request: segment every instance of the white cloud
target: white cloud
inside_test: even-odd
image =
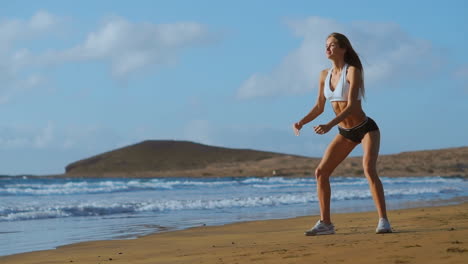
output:
[[[37,13],[32,16],[30,21],[29,22],[29,26],[31,30],[38,31],[46,31],[54,27],[59,24],[61,19],[45,11],[38,11]]]
[[[18,75],[0,74],[0,82],[2,82],[2,86],[0,89],[0,104],[3,104],[11,102],[12,98],[25,93],[38,87],[45,85],[48,81],[47,77],[38,73],[25,74],[26,76],[24,77],[19,74]]]
[[[34,41],[47,36],[52,33],[56,33],[65,19],[43,11],[38,11],[29,20],[7,19],[0,21],[0,81],[2,85],[0,92],[0,103],[7,102],[25,88],[31,88],[43,86],[47,81],[46,71],[47,67],[55,67],[68,63],[81,62],[100,61],[108,64],[113,77],[119,80],[125,80],[133,74],[150,69],[155,66],[162,66],[175,65],[182,52],[189,47],[211,43],[216,37],[205,25],[194,22],[179,22],[167,24],[136,23],[120,17],[111,17],[106,19],[93,31],[88,33],[84,39],[73,46],[62,49],[55,49],[51,46],[45,51],[35,51],[34,46]]]
[[[43,10],[40,10],[33,15],[29,20],[9,19],[5,19],[0,22],[0,54],[8,51],[16,43],[22,41],[28,41],[35,38],[44,36],[49,33],[53,32],[60,27],[62,19],[58,17]]]
[[[186,48],[210,42],[212,39],[212,35],[206,26],[195,22],[180,22],[169,24],[133,23],[123,18],[117,17],[113,17],[104,21],[96,31],[89,33],[83,42],[67,50],[50,52],[44,56],[43,60],[55,63],[60,63],[72,61],[80,61],[101,60],[110,63],[112,75],[117,78],[127,78],[128,75],[154,65],[169,65],[174,64],[182,50]]]
[[[41,86],[46,83],[47,79],[40,71],[30,70],[31,66],[36,66],[41,64],[28,48],[21,47],[24,45],[30,45],[30,42],[36,39],[45,37],[55,32],[60,28],[62,19],[43,10],[36,12],[29,20],[9,19],[0,20],[0,83],[2,83],[0,90],[0,104],[7,103],[16,95],[30,89]]]
[[[304,39],[299,47],[291,52],[269,73],[255,73],[244,82],[237,91],[237,96],[244,99],[265,96],[272,96],[282,94],[302,94],[318,87],[318,77],[321,70],[330,67],[330,63],[325,56],[325,42],[328,35],[333,32],[339,32],[347,35],[360,56],[364,66],[366,85],[375,86],[382,82],[391,82],[413,77],[429,76],[441,63],[440,58],[436,56],[430,42],[410,36],[397,24],[391,23],[359,22],[344,24],[334,20],[317,17],[311,17],[301,20],[290,20],[286,22],[294,35]]]

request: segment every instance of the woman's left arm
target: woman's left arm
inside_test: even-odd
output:
[[[329,130],[342,121],[354,110],[354,108],[358,106],[358,100],[359,90],[362,83],[361,71],[357,68],[353,66],[349,66],[347,76],[347,80],[350,84],[350,87],[348,97],[347,105],[341,113],[340,113],[333,119],[328,123],[324,125],[321,125],[314,127],[315,132],[319,134],[326,134]]]

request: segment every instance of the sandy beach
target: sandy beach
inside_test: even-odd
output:
[[[0,263],[8,264],[50,263],[215,263],[373,263],[468,263],[468,201],[458,205],[419,208],[389,211],[389,216],[395,233],[378,235],[374,233],[377,220],[376,212],[333,214],[337,234],[327,236],[307,237],[302,234],[317,220],[317,216],[311,216],[288,219],[247,222],[208,227],[197,227],[185,230],[155,234],[131,240],[98,241],[81,243],[64,246],[57,249],[0,257]]]

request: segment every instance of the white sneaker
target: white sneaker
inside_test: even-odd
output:
[[[379,221],[378,225],[376,229],[376,233],[378,234],[387,233],[392,233],[392,230],[390,224],[388,220],[384,218],[380,218]]]
[[[326,225],[328,224],[326,224],[320,220],[315,224],[315,226],[314,227],[304,233],[307,236],[325,235],[334,234],[335,234],[334,225],[332,224]]]

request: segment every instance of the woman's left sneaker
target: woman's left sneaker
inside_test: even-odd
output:
[[[387,233],[392,233],[392,230],[390,224],[388,220],[384,218],[380,218],[379,221],[378,225],[376,229],[376,233],[378,234]]]
[[[315,226],[309,230],[306,231],[305,234],[307,236],[326,235],[335,234],[334,225],[332,224],[326,224],[320,220],[315,224]]]

